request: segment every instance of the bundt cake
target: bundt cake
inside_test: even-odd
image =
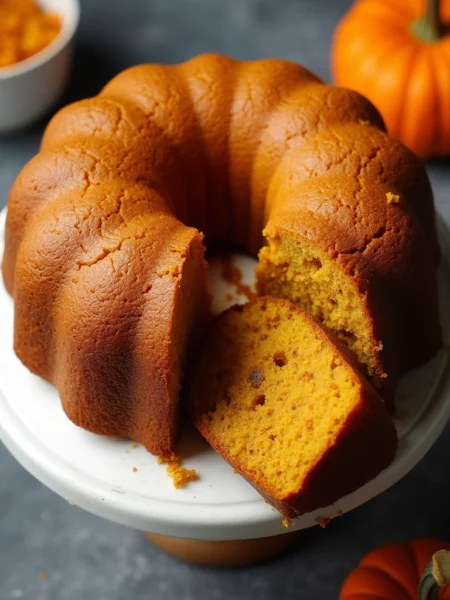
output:
[[[412,153],[385,133],[381,118],[373,106],[358,93],[327,86],[303,67],[283,60],[238,61],[218,55],[205,55],[176,66],[146,65],[133,67],[116,76],[96,97],[72,104],[58,112],[45,131],[40,152],[20,173],[9,196],[3,269],[4,282],[15,301],[15,351],[29,369],[57,386],[66,414],[77,424],[93,432],[128,437],[143,443],[150,452],[165,455],[173,450],[180,383],[189,346],[200,331],[205,314],[203,232],[207,243],[229,242],[256,256],[266,237],[258,273],[259,292],[291,299],[322,321],[350,347],[389,405],[399,373],[432,357],[440,345],[435,269],[439,258],[432,194],[425,170]]]
[[[272,504],[288,517],[294,517],[332,504],[339,498],[358,488],[390,464],[396,452],[397,436],[392,420],[381,398],[359,372],[347,353],[337,346],[327,332],[302,310],[285,300],[263,297],[242,305],[232,307],[220,315],[213,325],[187,380],[186,405],[194,423],[210,444]]]

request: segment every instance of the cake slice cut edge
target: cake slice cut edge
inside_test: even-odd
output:
[[[397,434],[392,420],[377,392],[361,373],[348,351],[327,331],[302,310],[286,300],[262,297],[243,305],[232,307],[220,315],[213,324],[191,368],[184,396],[184,403],[193,422],[212,447],[235,469],[256,488],[262,496],[288,518],[294,518],[323,507],[327,507],[375,477],[393,461],[397,447]]]

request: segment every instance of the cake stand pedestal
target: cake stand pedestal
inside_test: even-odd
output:
[[[275,555],[294,541],[294,533],[351,510],[381,493],[403,477],[426,453],[438,437],[450,417],[450,370],[447,364],[447,350],[450,338],[450,289],[446,266],[450,257],[450,234],[443,221],[438,222],[443,259],[439,272],[440,299],[445,348],[429,363],[407,374],[399,386],[397,401],[398,412],[396,423],[399,435],[399,449],[392,465],[364,486],[330,506],[302,516],[286,529],[278,512],[266,503],[249,484],[233,472],[230,466],[214,452],[189,424],[183,425],[178,450],[185,467],[196,469],[200,479],[179,490],[175,489],[163,465],[159,465],[156,458],[130,441],[93,435],[73,425],[63,413],[57,392],[53,387],[29,373],[12,351],[13,329],[13,302],[0,283],[0,438],[8,449],[31,474],[71,503],[101,517],[147,532],[150,539],[166,551],[194,562],[213,564],[246,564]],[[253,283],[253,260],[244,256],[234,256],[234,270],[220,258],[210,262],[209,283],[214,299],[214,311],[219,312],[231,304],[245,300],[245,286]],[[4,230],[4,213],[0,218],[0,257]],[[208,542],[200,545],[192,540]]]
[[[146,533],[145,536],[155,545],[168,554],[182,560],[194,564],[212,567],[243,567],[262,562],[275,557],[292,547],[301,535],[301,531],[294,531],[269,537],[241,540],[212,541],[177,538]]]

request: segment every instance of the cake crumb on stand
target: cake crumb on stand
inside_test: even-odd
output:
[[[173,453],[168,457],[158,457],[157,462],[160,464],[167,464],[166,470],[168,474],[172,479],[174,487],[178,489],[185,487],[188,483],[199,480],[199,477],[195,469],[186,469],[181,464],[181,457]]]
[[[326,528],[329,523],[330,523],[331,519],[327,517],[317,517],[316,522],[320,527],[325,528]]]
[[[282,520],[282,524],[284,528],[287,528],[293,525],[294,522],[293,519],[291,519],[287,517],[286,517]]]

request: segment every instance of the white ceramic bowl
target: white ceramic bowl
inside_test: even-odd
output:
[[[0,68],[0,134],[14,132],[30,124],[46,113],[55,103],[61,95],[67,82],[70,69],[73,37],[79,23],[79,5],[78,0],[38,0],[39,4],[46,10],[59,14],[62,22],[61,30],[54,40],[45,48],[33,56],[14,65]]]

